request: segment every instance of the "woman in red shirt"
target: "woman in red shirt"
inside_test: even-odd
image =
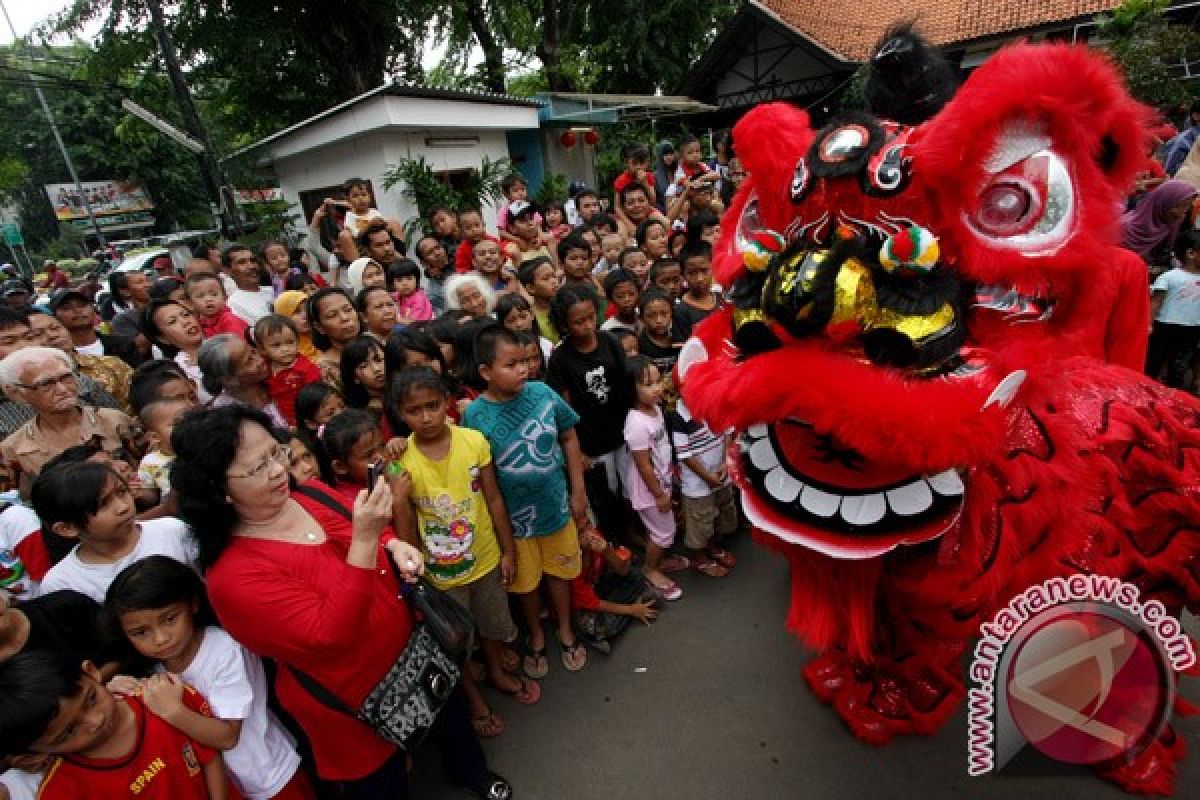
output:
[[[249,649],[280,664],[276,688],[280,701],[308,735],[321,778],[340,783],[345,798],[407,798],[406,755],[357,719],[321,703],[299,684],[289,666],[302,670],[352,708],[358,706],[402,654],[414,622],[386,560],[391,555],[400,566],[423,564],[420,552],[393,537],[381,537],[391,518],[391,492],[385,482],[357,496],[352,523],[337,513],[289,490],[287,449],[272,435],[268,418],[259,411],[237,405],[191,412],[177,425],[171,438],[177,455],[171,478],[181,514],[195,531],[211,603],[227,632]],[[504,800],[512,795],[508,783],[489,771],[459,691],[454,693],[431,730],[452,781],[490,800]],[[316,487],[335,497],[336,492],[316,482]]]

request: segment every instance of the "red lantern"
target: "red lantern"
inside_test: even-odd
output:
[[[560,137],[560,142],[563,147],[567,148],[571,148],[575,146],[577,142],[577,136],[575,132],[569,130],[562,133]]]
[[[592,146],[596,145],[600,140],[598,133],[594,130],[590,129],[584,133],[584,140],[587,145]]]

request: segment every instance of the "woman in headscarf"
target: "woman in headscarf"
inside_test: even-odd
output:
[[[1162,184],[1145,195],[1131,211],[1125,213],[1122,218],[1122,246],[1136,253],[1148,262],[1153,262],[1155,252],[1164,249],[1169,253],[1181,227],[1189,216],[1198,193],[1197,188],[1183,181],[1171,180]]]
[[[671,185],[675,181],[678,157],[675,147],[671,141],[663,139],[656,148],[655,174],[655,186],[658,187],[657,194],[657,203],[661,210],[665,210],[665,188]]]
[[[391,287],[388,283],[386,271],[383,266],[371,258],[363,257],[352,262],[347,269],[347,280],[352,292],[352,296],[357,296],[364,288],[378,286],[386,287],[391,292]]]

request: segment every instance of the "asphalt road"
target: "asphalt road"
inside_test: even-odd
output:
[[[784,627],[788,595],[788,574],[784,562],[746,539],[735,546],[741,562],[729,577],[715,580],[694,574],[679,576],[686,593],[651,627],[632,628],[607,657],[589,650],[589,665],[578,675],[563,671],[551,644],[551,672],[543,682],[543,698],[536,707],[522,707],[506,697],[493,697],[494,707],[505,717],[507,731],[484,744],[492,766],[513,783],[517,800],[573,800],[729,798],[733,800],[767,800],[777,798],[1053,798],[1057,800],[1127,796],[1086,771],[1023,757],[1001,775],[973,779],[966,774],[966,715],[963,709],[935,737],[899,739],[883,749],[861,744],[851,737],[840,720],[807,691],[799,674],[806,653]],[[418,753],[412,795],[423,800],[459,799],[472,796],[446,785],[435,753]],[[1175,721],[1187,739],[1189,754],[1178,777],[1176,797],[1200,797],[1200,720]],[[1182,693],[1200,702],[1200,680],[1184,681]]]

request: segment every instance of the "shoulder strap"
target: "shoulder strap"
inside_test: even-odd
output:
[[[307,484],[296,487],[295,493],[303,495],[323,505],[349,520],[353,519],[352,512],[340,501],[329,494],[313,486]]]
[[[301,670],[289,664],[287,667],[302,687],[315,699],[320,703],[334,710],[356,718],[359,713],[331,692],[314,678]]]

